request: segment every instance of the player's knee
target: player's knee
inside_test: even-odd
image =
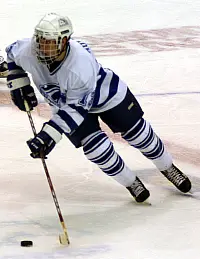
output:
[[[142,133],[147,131],[146,125],[147,127],[146,121],[142,118],[138,120],[130,129],[125,132],[124,132],[121,134],[124,139],[129,142],[133,141],[139,137]]]
[[[105,133],[101,131],[98,131],[91,134],[86,138],[82,141],[83,149],[84,153],[88,159],[95,163],[99,164],[106,160],[110,156],[113,151],[113,146],[109,139]]]

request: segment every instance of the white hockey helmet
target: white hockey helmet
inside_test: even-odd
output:
[[[72,24],[69,18],[67,17],[61,16],[55,13],[48,13],[42,18],[36,26],[35,29],[33,39],[33,44],[32,42],[34,52],[41,63],[50,64],[52,64],[61,53],[63,50],[62,44],[62,40],[66,37],[68,41],[73,33],[73,29]]]

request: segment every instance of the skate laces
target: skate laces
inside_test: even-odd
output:
[[[173,166],[171,167],[167,170],[164,171],[165,174],[168,179],[173,183],[178,186],[183,182],[186,178],[183,173],[180,172],[179,169],[178,170],[175,166],[171,165]]]
[[[143,185],[140,180],[136,178],[136,179],[132,185],[130,187],[132,191],[135,195],[137,197],[141,192],[145,190]]]

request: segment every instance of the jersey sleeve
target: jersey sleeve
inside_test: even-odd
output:
[[[22,69],[22,65],[20,59],[20,52],[22,51],[23,47],[23,41],[17,41],[9,45],[6,49],[7,57],[8,69],[10,73],[10,74],[14,74],[25,70]]]

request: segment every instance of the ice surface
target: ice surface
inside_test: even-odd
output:
[[[10,106],[1,106],[0,111],[0,208],[0,259],[11,259],[44,259],[63,258],[77,259],[81,258],[94,259],[160,259],[199,258],[200,222],[200,181],[199,177],[200,161],[200,123],[199,94],[200,76],[199,72],[200,66],[200,4],[198,0],[156,1],[149,0],[143,1],[120,0],[116,1],[99,1],[89,0],[85,1],[59,0],[12,1],[8,0],[1,3],[0,18],[2,26],[0,47],[2,48],[18,38],[31,36],[35,24],[44,13],[51,11],[69,15],[75,26],[75,36],[95,36],[100,39],[100,34],[107,34],[104,41],[110,41],[118,51],[114,35],[124,35],[122,44],[125,50],[122,55],[100,55],[105,50],[100,47],[97,52],[99,59],[104,66],[109,67],[121,75],[138,98],[145,112],[145,118],[149,120],[172,154],[176,164],[191,177],[194,187],[195,195],[182,195],[176,191],[140,153],[122,142],[113,139],[116,149],[131,169],[137,171],[148,187],[151,193],[150,201],[152,205],[137,205],[124,188],[106,176],[94,165],[87,161],[81,150],[76,150],[68,140],[64,138],[50,155],[47,163],[66,224],[71,243],[70,247],[62,247],[58,241],[58,236],[62,232],[51,195],[40,160],[31,159],[25,142],[32,134],[27,115]],[[25,239],[32,240],[35,245],[30,248],[20,248],[20,241]],[[45,119],[34,114],[35,128],[40,129]],[[146,41],[130,32],[135,30],[147,36]],[[6,81],[0,80],[0,87],[4,87]],[[135,49],[137,53],[130,55],[128,51]]]

